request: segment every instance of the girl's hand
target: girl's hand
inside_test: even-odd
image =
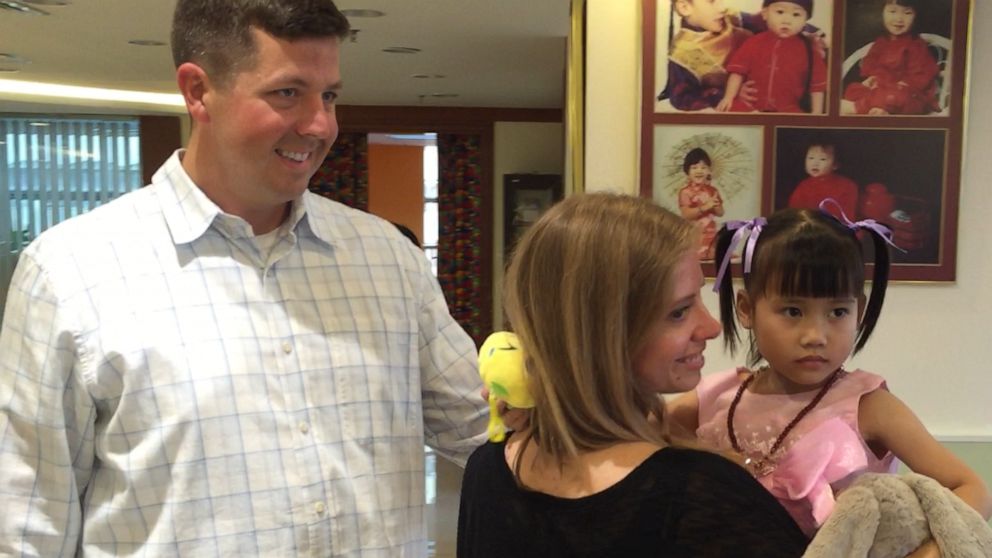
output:
[[[992,498],[982,478],[972,469],[931,436],[917,416],[900,400],[883,388],[862,396],[858,411],[858,425],[863,438],[870,446],[890,451],[912,471],[932,478],[953,492],[987,520],[992,514]]]
[[[719,103],[716,107],[716,111],[721,112],[726,112],[730,109],[732,104],[732,100],[725,97]]]
[[[941,558],[941,554],[935,540],[931,539],[909,554],[906,558]]]

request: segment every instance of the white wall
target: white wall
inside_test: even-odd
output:
[[[945,440],[992,441],[992,329],[988,325],[992,305],[992,251],[988,247],[992,232],[992,186],[992,159],[987,153],[992,137],[992,73],[983,71],[981,62],[972,67],[959,220],[957,279],[956,284],[916,284],[898,283],[891,285],[881,320],[866,349],[850,364],[885,375],[893,392],[913,408],[934,435]],[[587,34],[586,191],[610,189],[635,193],[638,182],[637,158],[639,146],[640,36],[641,4],[635,0],[588,0]],[[971,60],[992,57],[992,1],[974,1]],[[722,343],[713,341],[707,351],[707,371],[724,369],[738,363],[722,353]],[[715,313],[718,308],[715,295],[704,288],[707,306]]]
[[[562,123],[526,122],[495,122],[494,127],[494,168],[493,189],[494,193],[493,236],[493,327],[497,330],[502,329],[502,286],[504,263],[504,213],[503,178],[505,174],[539,173],[544,174],[564,174],[564,128]]]

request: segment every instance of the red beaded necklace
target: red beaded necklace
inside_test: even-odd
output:
[[[790,421],[775,440],[768,454],[758,459],[746,458],[744,464],[755,477],[762,477],[772,472],[775,467],[774,456],[791,431],[822,399],[830,388],[840,376],[842,369],[838,368],[828,378],[819,391],[809,403],[799,411],[795,417]],[[753,381],[758,373],[753,373],[742,382],[734,397],[728,410],[727,425],[728,432],[732,447],[737,452],[744,455],[736,436],[733,423],[735,412],[745,390]]]

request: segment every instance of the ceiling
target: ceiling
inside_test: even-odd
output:
[[[339,9],[370,9],[385,12],[384,18],[351,18],[352,26],[358,30],[355,42],[346,42],[342,50],[343,104],[371,105],[533,108],[561,108],[563,104],[565,51],[569,22],[569,0],[337,0]],[[67,0],[21,0],[27,5],[51,15],[27,15],[0,8],[0,51],[30,60],[24,65],[0,61],[0,68],[20,68],[16,73],[0,72],[0,80],[15,80],[175,94],[174,68],[168,46],[134,46],[128,40],[155,40],[167,43],[175,0],[72,0],[66,5],[46,5]],[[40,97],[0,92],[0,111],[54,111],[50,103],[67,104],[65,99],[38,104]],[[104,102],[72,103],[112,108],[116,112],[184,112],[182,108],[150,107]],[[390,47],[413,47],[421,50],[416,54],[390,54],[381,50]],[[458,97],[434,97],[433,94],[454,94]],[[432,77],[415,79],[416,74]]]

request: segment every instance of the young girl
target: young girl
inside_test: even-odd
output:
[[[458,528],[458,556],[466,558],[718,556],[793,557],[801,555],[807,543],[801,530],[769,493],[739,466],[713,453],[671,447],[662,427],[667,423],[660,394],[690,390],[698,383],[706,341],[719,335],[720,325],[708,314],[700,295],[703,276],[696,252],[698,239],[693,225],[644,198],[599,193],[572,196],[549,209],[518,241],[505,278],[505,308],[523,353],[533,403],[527,427],[500,442],[483,444],[468,461],[463,480]]]
[[[671,417],[695,433],[702,444],[740,455],[746,468],[782,503],[810,537],[832,510],[835,492],[843,489],[861,473],[890,471],[896,457],[916,472],[935,478],[988,518],[992,505],[982,479],[935,440],[909,408],[889,392],[882,377],[865,371],[843,369],[843,363],[866,344],[880,315],[889,273],[888,229],[870,220],[851,224],[843,214],[839,220],[822,210],[834,206],[829,199],[818,210],[784,209],[765,220],[729,223],[719,231],[716,259],[722,263],[716,280],[725,340],[733,353],[738,345],[738,323],[750,332],[749,366],[705,377],[695,391],[673,403]],[[875,259],[871,293],[866,305],[864,255],[857,231],[873,240]],[[743,289],[734,296],[729,259],[739,241],[743,241]]]
[[[681,216],[694,223],[700,232],[699,257],[703,260],[712,260],[715,248],[714,241],[718,227],[716,218],[724,215],[723,201],[719,192],[712,184],[712,163],[707,151],[697,147],[686,153],[683,163],[683,170],[687,178],[686,185],[679,190],[678,201]]]
[[[883,0],[883,25],[886,32],[874,41],[867,54],[860,63],[860,71],[863,81],[851,84],[845,89],[844,99],[853,101],[855,114],[881,115],[890,114],[919,115],[940,110],[936,97],[937,87],[935,80],[939,69],[928,48],[928,43],[915,32],[915,22],[922,0]]]

